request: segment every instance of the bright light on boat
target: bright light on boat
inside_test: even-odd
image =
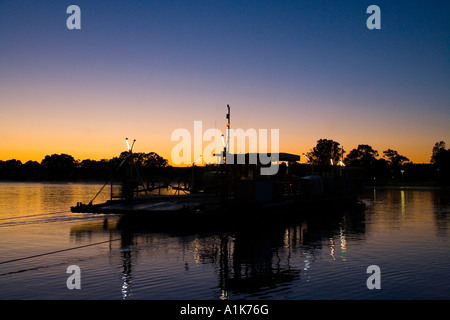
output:
[[[200,155],[194,163],[194,166],[202,157],[202,155]]]
[[[225,149],[225,144],[224,135],[223,134],[221,135],[223,146]]]

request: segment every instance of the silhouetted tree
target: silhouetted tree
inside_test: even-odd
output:
[[[394,166],[398,166],[410,161],[407,157],[404,156],[399,154],[397,151],[390,149],[383,151],[384,155],[383,157],[387,158],[390,164]]]
[[[130,154],[128,151],[124,151],[118,156],[120,157],[115,157],[111,158],[108,162],[109,167],[112,169],[117,169],[119,166],[123,161],[124,160],[129,158]]]
[[[151,153],[139,153],[137,158],[139,161],[141,166],[145,167],[154,168],[159,168],[168,166],[168,160],[165,159],[154,152],[149,152]]]
[[[133,153],[131,159],[129,151],[123,151],[118,158],[116,157],[112,159],[113,163],[118,165],[126,158],[130,160],[133,159],[135,165],[139,167],[152,168],[162,168],[168,166],[168,160],[162,157],[155,152],[145,153]]]
[[[40,162],[29,160],[31,161],[27,161],[24,165],[25,166],[27,166],[31,168],[37,168],[41,166],[39,163]]]
[[[70,155],[64,154],[54,154],[50,156],[48,155],[41,161],[41,165],[45,168],[52,169],[67,169],[69,170],[75,168],[76,163],[74,158]]]
[[[12,169],[15,168],[19,168],[22,164],[22,162],[20,160],[12,159],[10,160],[5,161],[5,165]]]
[[[446,184],[446,185],[450,184],[450,149],[446,149],[446,145],[444,141],[440,141],[435,143],[432,152],[432,156],[430,161],[433,166],[436,170],[438,184]]]
[[[81,161],[75,160],[73,156],[66,154],[58,154],[46,155],[44,159],[40,163],[35,161],[29,161],[24,164],[19,160],[13,159],[5,161],[0,160],[0,180],[34,181],[51,180],[67,180],[74,181],[81,180],[102,181],[107,180],[113,176],[125,175],[131,172],[130,164],[132,163],[139,168],[140,173],[150,176],[155,174],[170,173],[171,168],[168,164],[168,160],[154,152],[146,153],[136,153],[122,152],[120,156],[108,160],[104,159],[99,161],[87,159]],[[118,170],[119,166],[123,162],[122,167]]]
[[[354,166],[366,168],[371,167],[375,162],[378,155],[378,151],[373,149],[370,145],[358,145],[358,147],[350,151],[350,152],[346,157],[344,161],[346,165],[350,166]]]
[[[64,180],[73,178],[74,171],[76,167],[77,163],[74,158],[70,155],[64,154],[52,154],[51,156],[47,155],[41,162],[41,166],[45,169],[47,176],[50,179]]]
[[[136,175],[136,168],[139,173],[143,178],[147,178],[150,176],[164,172],[167,172],[167,169],[169,169],[168,161],[154,152],[146,153],[134,153],[130,154],[128,151],[124,151],[117,157],[112,158],[109,162],[109,166],[114,169],[114,175]]]
[[[22,163],[20,160],[12,159],[11,160],[3,161],[0,162],[0,177],[4,180],[9,180],[13,179],[18,176],[20,178],[21,178],[20,171],[21,165],[22,167]]]
[[[77,178],[85,180],[103,180],[108,179],[111,174],[112,170],[110,169],[110,165],[108,160],[103,159],[99,161],[89,159],[85,159],[79,163],[77,170]]]
[[[23,180],[41,180],[43,176],[42,167],[40,163],[36,161],[32,161],[30,160],[21,166],[21,171]]]
[[[374,184],[379,185],[383,185],[388,179],[389,181],[390,174],[389,163],[386,159],[382,158],[376,160],[370,170],[372,181],[370,181]]]
[[[315,165],[330,165],[332,160],[334,164],[338,164],[342,157],[344,153],[343,149],[340,145],[340,143],[332,140],[325,139],[321,139],[317,141],[317,145],[307,154],[308,156]]]
[[[432,156],[430,162],[430,163],[435,165],[438,167],[442,166],[449,163],[450,161],[450,149],[446,150],[446,145],[444,141],[439,141],[441,142],[436,142],[433,148],[432,152]]]

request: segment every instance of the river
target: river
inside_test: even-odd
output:
[[[417,188],[379,188],[368,190],[361,199],[364,206],[320,211],[298,209],[298,218],[285,223],[261,224],[231,229],[188,230],[182,227],[159,228],[153,225],[130,221],[118,216],[71,213],[69,207],[80,201],[86,203],[96,195],[102,185],[94,184],[0,183],[0,300],[44,299],[91,300],[95,299],[118,300],[126,299],[143,300],[217,300],[221,299],[278,300],[349,300],[374,299],[391,300],[402,299],[437,300],[450,298],[450,252],[449,248],[450,194],[449,189]],[[69,289],[69,278],[80,285],[79,289]],[[107,192],[95,200],[101,202],[109,196]],[[368,266],[378,266],[378,272],[371,273]],[[78,266],[79,272],[72,273],[69,266]],[[379,288],[369,288],[368,282],[377,283]]]

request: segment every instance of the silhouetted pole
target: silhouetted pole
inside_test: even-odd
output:
[[[311,175],[314,175],[314,165],[310,158],[304,153],[303,152],[303,156],[307,159],[307,161],[311,163],[312,167],[312,171]]]
[[[195,166],[197,162],[201,159],[202,155],[200,155],[195,161],[192,166],[192,182],[190,187],[191,189],[191,193],[194,189],[195,179],[194,170],[195,172]]]
[[[227,112],[226,116],[227,122],[227,139],[226,143],[224,143],[223,161],[224,165],[226,162],[226,157],[227,149],[229,145],[230,139],[230,107],[231,106],[227,105]]]

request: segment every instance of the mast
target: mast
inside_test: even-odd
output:
[[[226,159],[227,149],[229,148],[230,138],[230,107],[231,106],[227,105],[227,112],[226,116],[227,122],[227,141],[224,147],[224,161],[222,162],[226,163]]]

